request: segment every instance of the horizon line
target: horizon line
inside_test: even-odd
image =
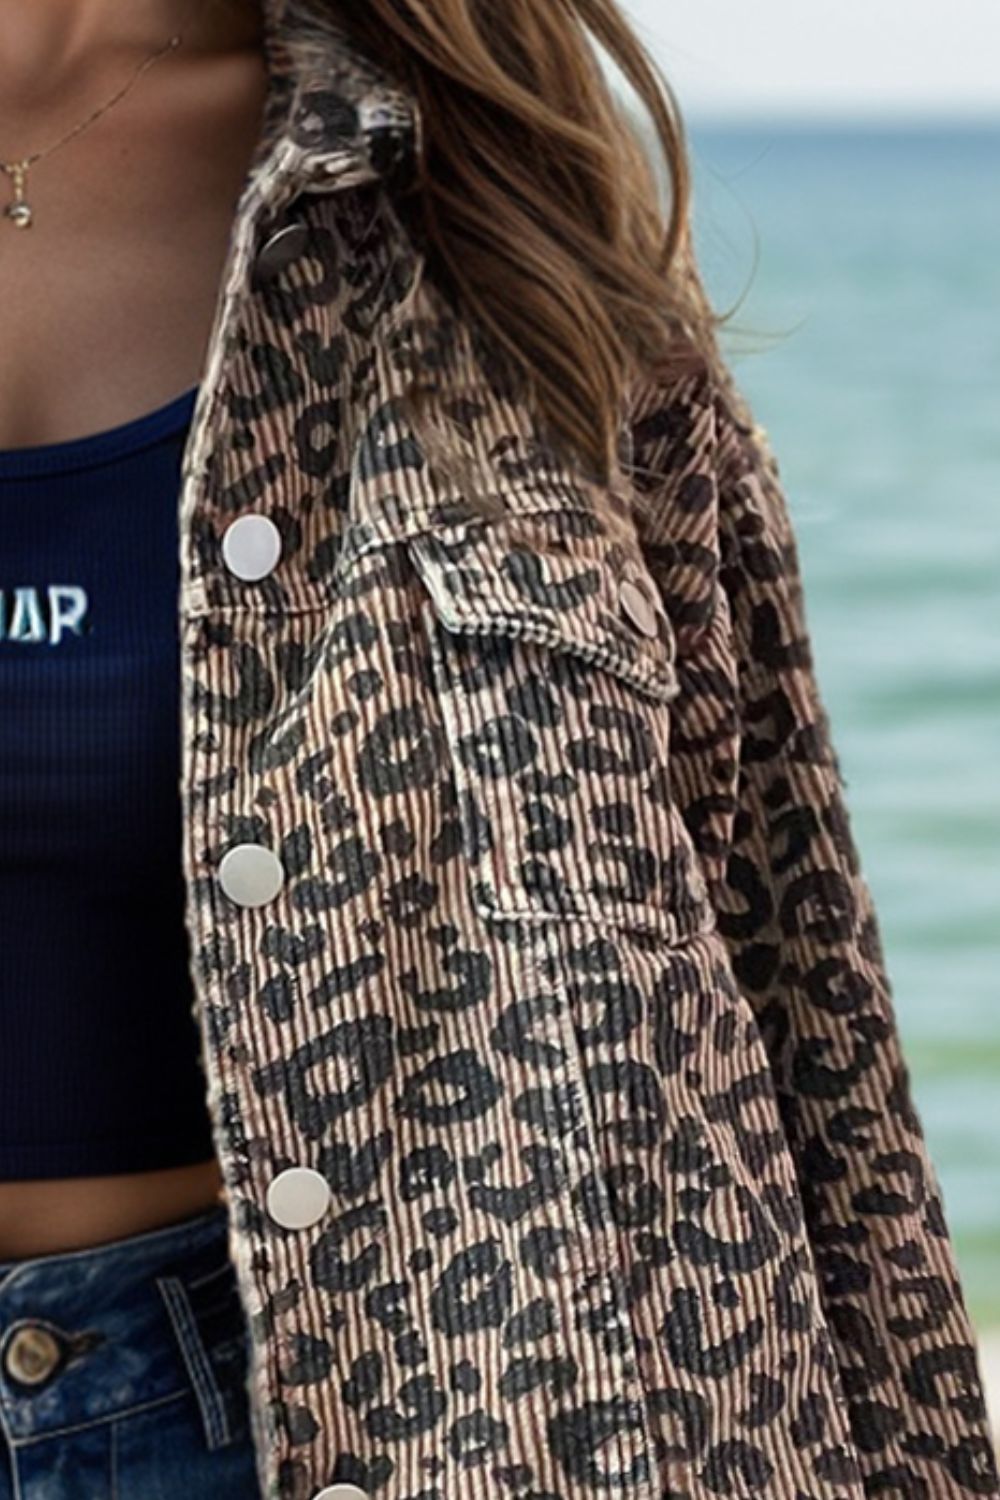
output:
[[[684,124],[696,128],[753,126],[767,128],[797,127],[897,130],[971,129],[991,131],[1000,130],[1000,114],[995,111],[978,113],[918,110],[905,112],[853,110],[833,111],[782,109],[707,109],[684,106],[681,100],[681,113]]]

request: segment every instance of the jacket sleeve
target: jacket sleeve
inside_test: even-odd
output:
[[[630,444],[647,510],[644,547],[681,642],[673,779],[687,826],[709,873],[718,921],[740,989],[753,1009],[766,1047],[800,1187],[825,1313],[835,1347],[859,1462],[869,1493],[925,1500],[999,1494],[974,1343],[936,1183],[909,1086],[876,915],[849,824],[843,779],[814,672],[797,549],[777,462],[730,372],[722,364],[706,383],[647,394],[637,402]]]

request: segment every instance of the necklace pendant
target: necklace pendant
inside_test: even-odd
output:
[[[3,164],[13,179],[14,199],[4,207],[4,215],[9,218],[16,227],[24,229],[31,226],[33,218],[32,210],[24,196],[24,187],[27,175],[27,163]]]

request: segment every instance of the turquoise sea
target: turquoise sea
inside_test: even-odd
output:
[[[687,121],[695,175],[694,232],[704,275],[717,307],[744,297],[723,346],[780,462],[799,542],[817,670],[846,777],[853,828],[877,905],[916,1097],[935,1159],[973,1313],[981,1326],[1000,1326],[1000,120],[995,127],[718,124]]]

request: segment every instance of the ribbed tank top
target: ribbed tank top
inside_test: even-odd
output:
[[[0,1011],[0,1181],[124,1172],[191,1163],[213,1156],[184,925],[179,788],[178,500],[181,457],[197,391],[195,386],[156,410],[112,428],[50,445],[0,450]]]

